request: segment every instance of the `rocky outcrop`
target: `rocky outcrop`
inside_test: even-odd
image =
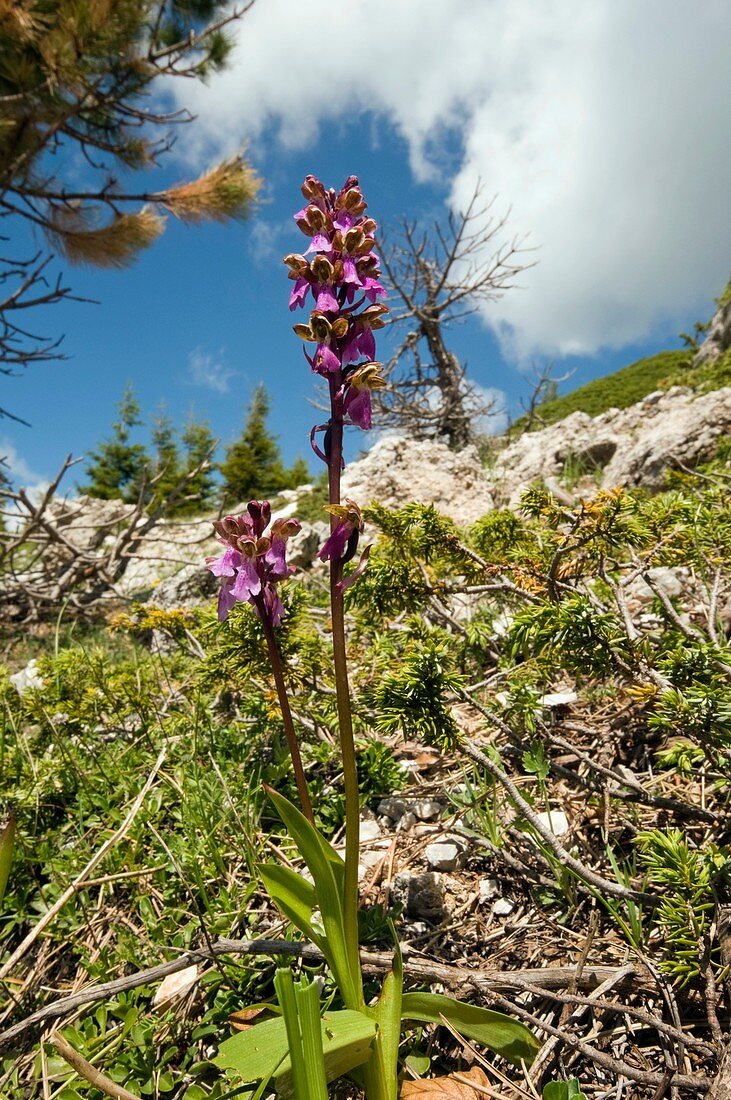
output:
[[[712,457],[719,437],[731,431],[731,387],[696,395],[677,387],[664,394],[652,394],[642,402],[623,412],[630,415],[620,416],[621,444],[603,471],[602,484],[606,488],[614,485],[639,486],[652,490],[661,489],[665,482],[665,470],[680,463],[690,468]]]
[[[135,506],[119,500],[104,500],[82,495],[74,498],[54,497],[48,505],[47,514],[54,527],[77,548],[82,551],[98,549],[109,538],[131,517],[135,510]]]
[[[689,468],[711,456],[719,436],[731,431],[731,387],[699,395],[681,386],[665,391],[656,391],[637,404],[621,410],[611,409],[594,418],[583,412],[575,412],[562,421],[538,431],[526,433],[500,451],[490,476],[492,492],[500,504],[516,505],[523,491],[538,480],[548,484],[563,476],[572,469],[576,476],[589,475],[588,486],[598,484],[606,488],[621,485],[659,490],[664,484],[666,470],[680,461]]]
[[[411,501],[433,505],[442,513],[462,525],[469,525],[494,507],[488,480],[475,448],[470,447],[457,454],[441,443],[416,441],[390,436],[378,441],[365,457],[346,467],[342,479],[342,493],[364,506],[374,500],[393,509]]]
[[[705,339],[699,348],[693,360],[693,366],[696,367],[717,359],[731,347],[731,282],[724,295],[719,301],[719,306],[713,317]]]

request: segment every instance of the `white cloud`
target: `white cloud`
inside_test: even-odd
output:
[[[281,264],[282,255],[287,251],[286,247],[292,235],[291,222],[272,222],[259,218],[252,224],[249,236],[249,249],[256,263],[262,265],[274,260]]]
[[[507,428],[509,419],[507,396],[504,391],[494,387],[485,387],[475,383],[471,383],[471,390],[478,405],[487,410],[476,418],[475,427],[478,433],[485,435],[497,435],[503,433]]]
[[[328,0],[310,0],[305,11],[295,0],[261,0],[245,19],[231,69],[204,87],[187,84],[180,94],[200,117],[187,136],[199,157],[228,151],[275,129],[283,146],[305,148],[326,122],[368,111],[385,114],[408,143],[412,172],[421,179],[440,175],[440,143],[446,131],[459,131],[464,143],[461,163],[449,186],[452,206],[464,205],[479,178],[513,210],[511,225],[517,234],[529,233],[539,262],[502,301],[487,307],[486,318],[516,361],[537,354],[591,353],[602,346],[621,346],[664,328],[674,329],[695,308],[701,317],[727,278],[731,254],[731,112],[727,51],[731,14],[726,0],[642,0],[447,0],[428,6],[421,0],[356,0],[336,6]]]
[[[6,437],[0,437],[0,471],[4,472],[14,485],[23,486],[29,493],[32,500],[37,500],[46,490],[50,483],[45,476],[32,469],[30,465],[19,453],[14,444]]]
[[[197,348],[188,355],[188,379],[191,384],[206,388],[220,394],[228,393],[230,389],[230,380],[238,373],[226,365],[221,358],[221,353],[217,356],[207,353],[201,348]]]
[[[2,468],[5,472],[9,472],[14,482],[21,484],[26,488],[38,486],[48,487],[48,479],[41,474],[36,472],[25,460],[8,438],[3,436],[0,440],[0,459],[2,463]]]

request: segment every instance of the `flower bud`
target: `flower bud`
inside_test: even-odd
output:
[[[363,231],[358,227],[353,227],[346,232],[343,239],[343,249],[350,254],[355,254],[361,248],[365,238]]]
[[[308,270],[309,266],[307,259],[302,254],[288,254],[283,261],[290,269],[291,276],[296,277],[303,275]]]
[[[310,174],[305,179],[302,185],[301,190],[304,197],[309,203],[319,199],[324,201],[325,195],[325,190],[323,185],[315,176]]]
[[[247,510],[251,518],[253,526],[253,533],[258,538],[266,527],[269,522],[271,515],[271,507],[268,501],[251,500],[247,506]]]
[[[301,525],[300,521],[294,518],[281,518],[274,521],[271,527],[271,535],[272,541],[277,538],[286,540],[297,534],[301,529]]]

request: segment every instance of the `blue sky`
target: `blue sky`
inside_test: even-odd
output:
[[[148,417],[162,405],[179,424],[193,408],[225,443],[237,435],[253,388],[263,380],[272,398],[271,423],[287,460],[307,454],[314,387],[286,306],[290,285],[280,258],[303,241],[290,217],[299,204],[299,183],[309,171],[337,187],[349,173],[358,173],[373,216],[387,226],[404,214],[427,223],[464,204],[479,177],[499,210],[511,208],[510,227],[536,248],[537,264],[504,299],[450,332],[451,344],[478,385],[499,391],[509,412],[529,393],[529,371],[550,362],[558,374],[573,369],[571,387],[660,349],[679,345],[677,334],[708,314],[731,269],[729,81],[723,46],[730,24],[728,5],[590,0],[580,9],[564,0],[445,0],[433,9],[411,0],[308,5],[309,20],[325,29],[315,58],[306,56],[294,0],[259,0],[242,27],[230,70],[203,88],[184,81],[169,91],[199,116],[180,132],[174,154],[145,183],[156,188],[192,176],[248,141],[250,159],[264,180],[261,205],[248,224],[187,228],[170,220],[164,237],[125,272],[69,271],[74,292],[100,301],[99,305],[64,303],[33,322],[50,333],[65,333],[66,362],[32,367],[23,378],[4,382],[4,404],[32,423],[31,429],[0,420],[0,453],[7,453],[19,479],[31,484],[49,477],[67,453],[86,454],[108,431],[123,387],[130,381]],[[368,441],[353,431],[351,457]]]

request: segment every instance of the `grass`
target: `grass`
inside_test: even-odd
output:
[[[640,401],[650,393],[676,385],[684,385],[701,392],[705,392],[731,385],[731,349],[714,361],[695,368],[690,367],[696,349],[688,348],[664,351],[631,364],[611,374],[594,380],[566,394],[545,402],[539,408],[540,422],[536,422],[534,429],[559,422],[574,412],[581,411],[595,417],[611,408],[624,409]],[[724,307],[731,299],[731,279],[720,296],[716,301],[717,306]],[[526,430],[526,416],[514,422],[513,431]]]
[[[563,395],[540,406],[539,413],[543,425],[559,422],[575,411],[581,411],[595,417],[611,408],[625,408],[640,401],[650,393],[662,387],[670,377],[676,383],[681,372],[692,373],[687,371],[691,353],[686,349],[662,352],[654,356],[642,359],[610,375],[596,379],[567,394]],[[524,417],[517,421],[514,427],[519,429],[526,422]],[[542,424],[535,424],[538,429]]]

